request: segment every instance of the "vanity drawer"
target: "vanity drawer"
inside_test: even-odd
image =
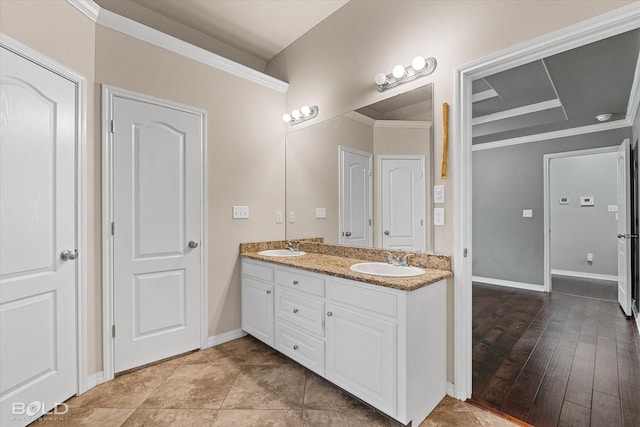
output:
[[[268,265],[262,263],[258,263],[246,260],[243,260],[242,267],[242,274],[248,276],[270,282],[274,282],[274,268]]]
[[[397,295],[377,290],[375,286],[363,288],[344,283],[329,281],[327,284],[327,299],[339,303],[361,308],[367,311],[377,313],[395,318],[398,316],[398,300]]]
[[[325,282],[324,279],[318,277],[302,274],[296,271],[281,269],[277,269],[275,272],[275,280],[277,284],[309,293],[320,297],[324,296],[324,286]]]
[[[276,316],[287,321],[299,328],[303,329],[320,337],[324,337],[324,329],[323,325],[324,315],[324,305],[323,301],[313,297],[302,295],[302,292],[293,292],[278,288],[276,291]]]
[[[324,342],[279,321],[276,321],[275,348],[282,353],[320,375],[324,375],[325,357]]]

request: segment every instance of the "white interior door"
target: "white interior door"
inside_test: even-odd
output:
[[[381,215],[380,222],[382,230],[382,248],[410,251],[425,251],[425,234],[424,223],[425,207],[424,168],[424,157],[413,157],[380,156],[380,207]]]
[[[341,173],[340,215],[341,228],[340,233],[340,243],[355,246],[372,246],[372,199],[371,176],[372,154],[362,152],[340,146],[340,169]]]
[[[0,426],[25,425],[77,392],[76,312],[77,268],[74,259],[61,260],[60,252],[69,250],[70,258],[76,257],[76,175],[75,158],[77,145],[76,84],[8,50],[3,47],[0,51],[0,326]]]
[[[114,305],[113,311],[115,330],[114,347],[115,373],[201,347],[201,241],[202,237],[201,214],[203,130],[201,116],[165,106],[116,96],[113,101],[113,201],[114,235],[113,239]]]
[[[617,193],[618,215],[618,300],[624,312],[627,316],[631,316],[631,264],[630,260],[631,248],[631,234],[630,201],[631,197],[630,192],[630,139],[625,139],[617,151]]]

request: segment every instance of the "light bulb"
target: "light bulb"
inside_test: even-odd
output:
[[[299,110],[295,109],[293,111],[292,109],[291,116],[295,119],[299,119],[301,116],[301,112]]]
[[[292,119],[292,117],[288,114],[285,113],[282,117],[282,119],[285,123],[289,123]]]
[[[386,74],[381,72],[381,73],[376,74],[374,80],[376,84],[380,86],[381,85],[385,84],[387,82],[387,78]]]
[[[424,69],[426,65],[426,61],[424,57],[420,56],[416,56],[412,61],[411,65],[414,70],[418,71]]]
[[[397,65],[393,67],[392,72],[393,77],[394,77],[397,79],[402,78],[405,74],[405,67],[401,65]]]
[[[301,114],[306,117],[307,115],[308,117],[311,113],[311,111],[310,107],[306,106],[302,106],[300,110]]]

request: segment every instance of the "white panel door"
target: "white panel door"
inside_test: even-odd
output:
[[[115,96],[113,103],[114,133],[113,138],[114,180],[114,275],[115,373],[201,347],[201,220],[202,158],[203,138],[201,116],[163,106]]]
[[[425,234],[424,221],[425,209],[424,158],[402,158],[391,156],[387,157],[381,156],[380,161],[380,203],[382,235],[381,239],[383,248],[410,251],[425,251]]]
[[[340,243],[355,246],[364,246],[368,247],[372,245],[372,201],[371,174],[372,154],[361,152],[340,146],[340,170],[341,174],[340,217],[341,224]]]
[[[631,231],[630,202],[631,198],[630,191],[630,177],[631,173],[630,158],[630,139],[625,139],[617,151],[617,193],[618,217],[618,299],[622,309],[627,316],[632,316],[631,305],[631,283],[632,279],[631,272]]]
[[[77,272],[75,260],[61,260],[60,252],[69,250],[72,258],[76,256],[76,180],[75,157],[77,140],[76,103],[76,84],[4,48],[0,48],[0,333],[0,426],[25,425],[77,392],[76,313]]]

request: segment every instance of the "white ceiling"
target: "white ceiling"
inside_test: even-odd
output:
[[[110,0],[124,2],[133,2],[152,10],[263,60],[268,61],[313,27],[347,3],[348,0]]]

